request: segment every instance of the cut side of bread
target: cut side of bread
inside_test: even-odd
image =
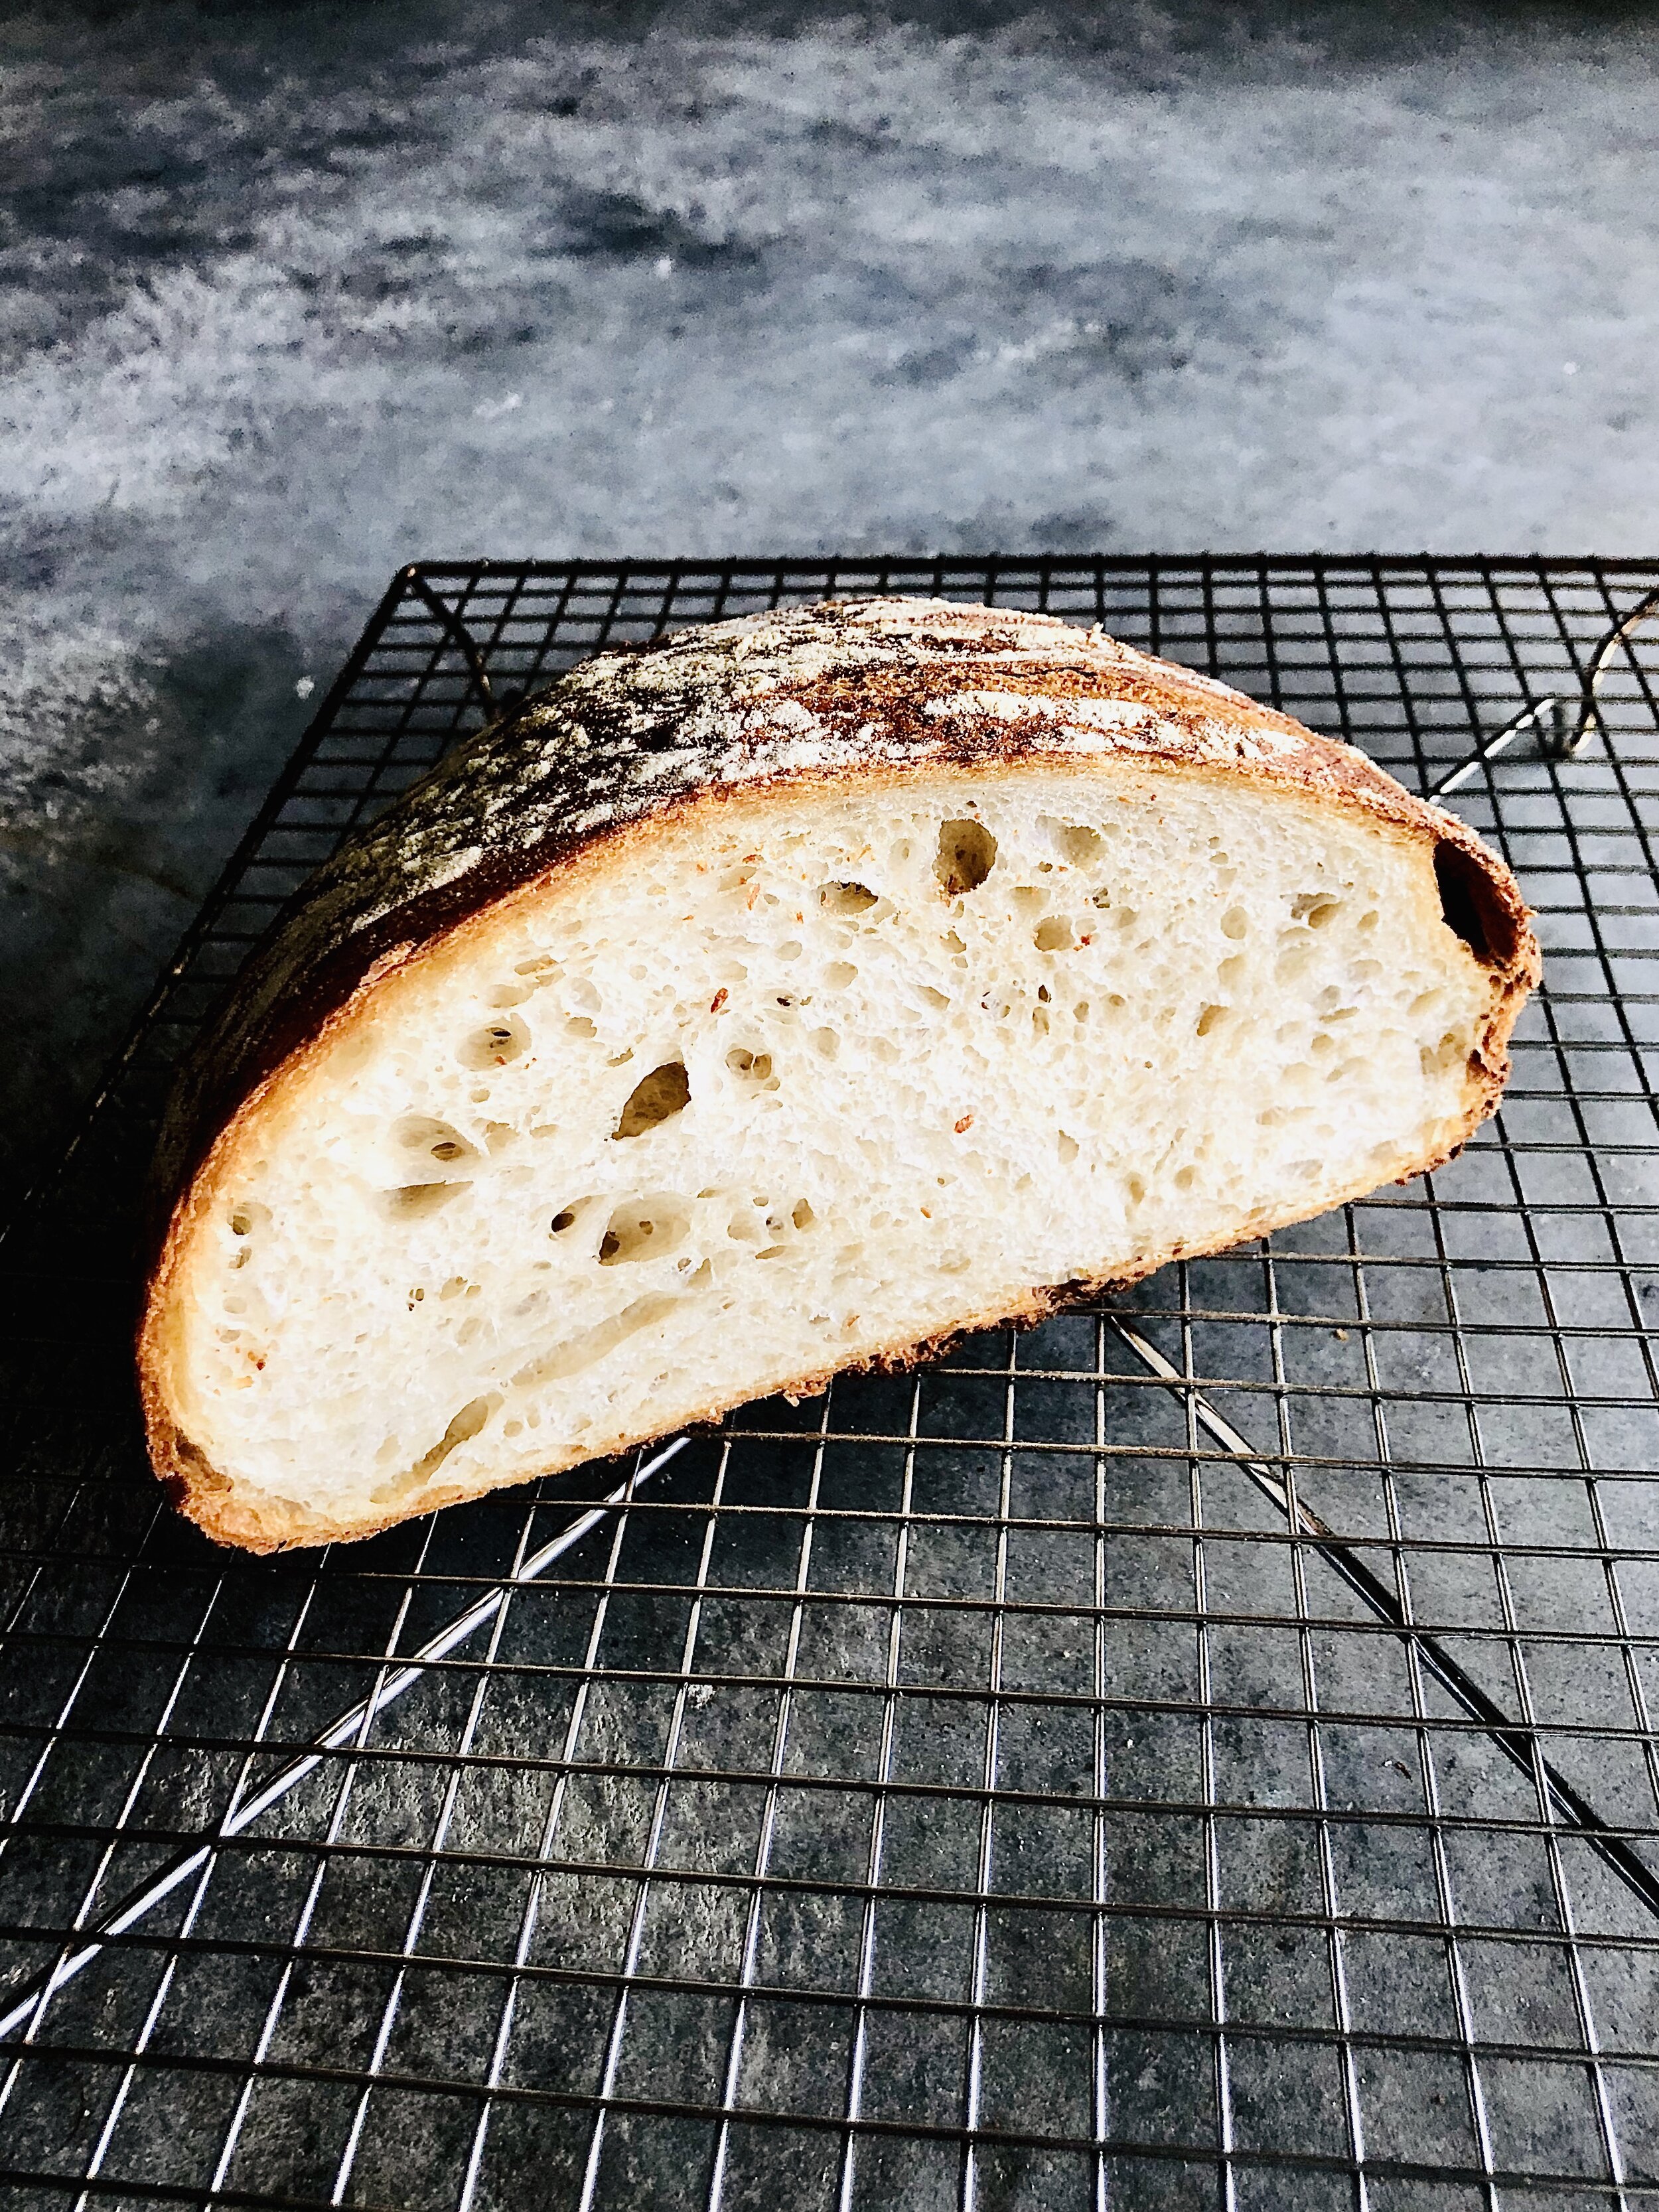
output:
[[[693,632],[659,654],[605,657],[476,742],[336,860],[246,978],[182,1085],[162,1152],[166,1223],[140,1340],[140,1367],[155,1464],[187,1512],[219,1539],[264,1550],[368,1533],[412,1514],[638,1443],[774,1390],[809,1391],[831,1376],[1259,1235],[1446,1159],[1498,1099],[1508,1036],[1538,961],[1513,879],[1469,832],[1347,752],[1215,685],[1043,618],[878,600]]]

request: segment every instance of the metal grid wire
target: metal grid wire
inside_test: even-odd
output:
[[[1605,649],[1590,741],[1574,760],[1542,757],[1535,733],[1574,723],[1601,644],[1659,586],[1659,568],[1611,562],[1262,559],[423,566],[398,578],[54,1177],[4,1244],[0,1534],[0,2172],[12,2203],[616,2207],[1638,2207],[1659,2196],[1659,1413],[1651,1321],[1659,1281],[1654,1110],[1659,720],[1654,645],[1631,625]],[[1221,1257],[1171,1267],[1116,1307],[984,1336],[915,1375],[843,1379],[819,1401],[755,1406],[672,1454],[494,1497],[351,1547],[260,1563],[216,1552],[167,1510],[143,1462],[121,1346],[131,1297],[131,1195],[169,1067],[250,944],[314,865],[496,703],[602,645],[778,603],[873,588],[1046,607],[1221,675],[1364,749],[1425,789],[1504,729],[1452,800],[1515,865],[1540,917],[1549,985],[1526,1013],[1504,1110],[1451,1168]]]

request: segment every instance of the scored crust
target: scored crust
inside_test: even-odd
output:
[[[1364,757],[1212,680],[1047,616],[925,600],[863,599],[792,610],[678,633],[648,650],[600,653],[457,750],[315,875],[276,933],[252,958],[179,1078],[159,1144],[152,1192],[156,1249],[137,1352],[152,1462],[175,1502],[212,1536],[261,1551],[371,1533],[406,1514],[334,1523],[308,1512],[272,1526],[182,1431],[164,1387],[168,1314],[191,1288],[180,1270],[191,1224],[217,1200],[233,1152],[345,1025],[369,1018],[378,988],[393,973],[470,939],[553,878],[569,884],[627,863],[667,822],[735,805],[903,780],[916,769],[972,767],[988,776],[1069,771],[1106,755],[1208,781],[1273,786],[1403,832],[1433,854],[1447,920],[1481,955],[1492,981],[1490,1012],[1468,1065],[1462,1143],[1496,1104],[1509,1070],[1508,1038],[1540,964],[1519,890],[1508,870],[1458,818],[1414,798]],[[1019,1304],[969,1316],[945,1335],[884,1343],[861,1364],[897,1365],[993,1322],[1031,1320],[1139,1279],[1193,1249],[1174,1245],[1097,1280],[1035,1287]],[[430,1493],[422,1510],[490,1486],[477,1481]],[[809,1395],[828,1382],[828,1372],[803,1375],[783,1387]],[[1401,1153],[1399,1180],[1442,1164]],[[1231,1243],[1275,1225],[1267,1218],[1239,1225]],[[584,1449],[550,1463],[547,1474],[592,1455]]]

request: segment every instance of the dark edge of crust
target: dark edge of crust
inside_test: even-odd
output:
[[[1407,832],[1437,857],[1448,847],[1462,858],[1459,876],[1492,955],[1484,960],[1498,989],[1469,1061],[1470,1092],[1462,1133],[1450,1148],[1413,1164],[1399,1182],[1446,1164],[1496,1108],[1510,1070],[1507,1047],[1522,1006],[1542,972],[1526,905],[1510,871],[1460,818],[1413,795],[1362,754],[1184,669],[1133,653],[1117,663],[1055,654],[1041,675],[1084,678],[1063,687],[1027,679],[1040,672],[986,659],[1033,622],[989,610],[951,606],[951,618],[983,622],[980,649],[957,640],[939,661],[824,678],[770,696],[799,702],[827,720],[866,724],[876,704],[886,734],[922,740],[910,763],[880,762],[894,772],[1074,762],[1038,725],[1012,725],[988,715],[939,726],[921,715],[927,700],[964,685],[1052,699],[1125,699],[1152,707],[1178,732],[1166,743],[1139,742],[1119,756],[1133,764],[1264,784],[1337,805]],[[838,763],[753,777],[729,787],[707,778],[603,826],[579,831],[562,825],[526,844],[488,852],[449,882],[400,902],[309,967],[240,1058],[216,1067],[214,1052],[253,979],[280,963],[292,922],[304,913],[312,886],[304,887],[230,990],[175,1088],[171,1142],[164,1137],[149,1196],[149,1243],[137,1338],[139,1384],[152,1464],[171,1502],[214,1540],[264,1554],[333,1540],[356,1540],[487,1489],[440,1490],[374,1522],[272,1539],[252,1514],[229,1504],[234,1485],[179,1430],[166,1407],[147,1347],[150,1316],[178,1246],[197,1181],[218,1139],[294,1058],[386,975],[513,893],[649,825],[711,799],[761,798],[855,778],[866,769]],[[1179,1257],[1200,1257],[1287,1224],[1274,1218],[1212,1246],[1182,1246],[1107,1277],[1035,1288],[1007,1307],[777,1386],[771,1395],[815,1396],[839,1373],[896,1370],[937,1356],[984,1328],[1033,1322],[1127,1288]],[[411,787],[373,827],[382,837],[430,799],[447,771],[481,744],[535,732],[539,714],[563,700],[570,678],[527,699]],[[1242,743],[1236,758],[1197,746],[1192,727],[1236,721],[1242,742],[1257,727],[1295,735],[1298,750],[1258,759]],[[643,658],[636,648],[595,657],[578,672]],[[514,1486],[586,1462],[576,1459],[514,1475]],[[724,1401],[678,1425],[703,1427],[731,1409]],[[618,1455],[652,1441],[647,1436],[617,1446]],[[690,633],[653,647],[671,650]]]

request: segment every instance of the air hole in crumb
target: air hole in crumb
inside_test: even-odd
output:
[[[1091,903],[1096,908],[1102,910],[1110,909],[1111,902],[1109,890],[1103,888],[1092,894]]]
[[[464,1406],[450,1422],[441,1440],[395,1482],[373,1493],[378,1499],[398,1495],[428,1480],[457,1448],[474,1437],[482,1430],[500,1401],[481,1396]]]
[[[838,1055],[840,1042],[839,1034],[833,1028],[823,1027],[811,1032],[811,1041],[819,1054],[828,1060],[834,1060]]]
[[[550,1233],[560,1236],[574,1224],[578,1216],[574,1209],[564,1207],[553,1216],[550,1224]]]
[[[778,1083],[773,1073],[773,1062],[769,1053],[756,1054],[744,1048],[735,1048],[726,1054],[726,1066],[733,1073],[763,1089],[777,1090]]]
[[[1057,1133],[1057,1150],[1059,1159],[1062,1164],[1070,1164],[1079,1156],[1079,1147],[1077,1140],[1062,1130]]]
[[[1449,1030],[1443,1033],[1437,1045],[1419,1048],[1419,1062],[1423,1074],[1427,1078],[1433,1079],[1443,1074],[1463,1057],[1461,1040],[1456,1030]]]
[[[834,881],[822,886],[818,895],[821,906],[830,913],[843,915],[855,915],[865,912],[878,902],[878,895],[863,884],[854,881]]]
[[[598,1249],[600,1265],[611,1266],[662,1257],[679,1248],[689,1229],[689,1220],[684,1207],[672,1199],[645,1197],[625,1201],[614,1209]]]
[[[380,1203],[382,1212],[393,1219],[417,1218],[434,1212],[453,1199],[464,1186],[453,1181],[408,1185],[380,1194]]]
[[[1139,1175],[1132,1173],[1126,1179],[1126,1191],[1130,1204],[1138,1206],[1144,1200],[1146,1194],[1146,1187]]]
[[[1034,942],[1037,950],[1044,951],[1055,951],[1073,949],[1074,940],[1071,922],[1065,917],[1049,917],[1040,923],[1034,935]]]
[[[957,819],[941,823],[934,872],[947,897],[954,897],[978,888],[987,879],[996,860],[997,842],[991,832],[977,821]]]
[[[458,1054],[462,1064],[471,1068],[483,1070],[509,1062],[524,1054],[529,1043],[529,1032],[522,1018],[514,1014],[504,1013],[494,1017],[483,1026],[465,1039]]]
[[[1174,1187],[1183,1191],[1190,1189],[1196,1180],[1195,1170],[1188,1165],[1178,1170],[1173,1177]]]
[[[567,1034],[578,1038],[591,1039],[597,1036],[596,1026],[592,1020],[581,1016],[575,1016],[568,1018],[564,1025]]]
[[[1233,906],[1223,916],[1221,925],[1223,934],[1231,940],[1238,941],[1247,934],[1249,925],[1249,916],[1243,907]]]
[[[846,963],[836,962],[828,964],[822,974],[825,988],[838,990],[846,988],[855,980],[858,971],[855,966]]]
[[[1206,1036],[1224,1021],[1229,1011],[1225,1006],[1217,1004],[1206,1004],[1200,1010],[1196,1024],[1196,1034],[1200,1036]]]
[[[1325,927],[1340,909],[1340,902],[1326,891],[1298,893],[1291,901],[1292,919],[1306,921],[1310,928]]]
[[[443,1167],[477,1158],[476,1149],[454,1127],[430,1116],[406,1115],[396,1124],[393,1133],[395,1141],[406,1152],[424,1155]]]
[[[809,1202],[804,1199],[798,1201],[792,1211],[791,1218],[797,1230],[804,1231],[813,1225],[816,1217]]]
[[[1084,825],[1067,824],[1062,829],[1056,842],[1063,858],[1077,866],[1087,866],[1099,858],[1103,849],[1103,841],[1099,833],[1093,829]]]
[[[646,1133],[683,1111],[690,1099],[689,1079],[684,1063],[677,1060],[660,1065],[641,1080],[625,1103],[614,1134],[617,1139],[632,1138]]]
[[[240,1238],[251,1236],[256,1229],[263,1226],[270,1218],[269,1210],[257,1202],[245,1201],[235,1206],[229,1217],[228,1224],[233,1234]]]

